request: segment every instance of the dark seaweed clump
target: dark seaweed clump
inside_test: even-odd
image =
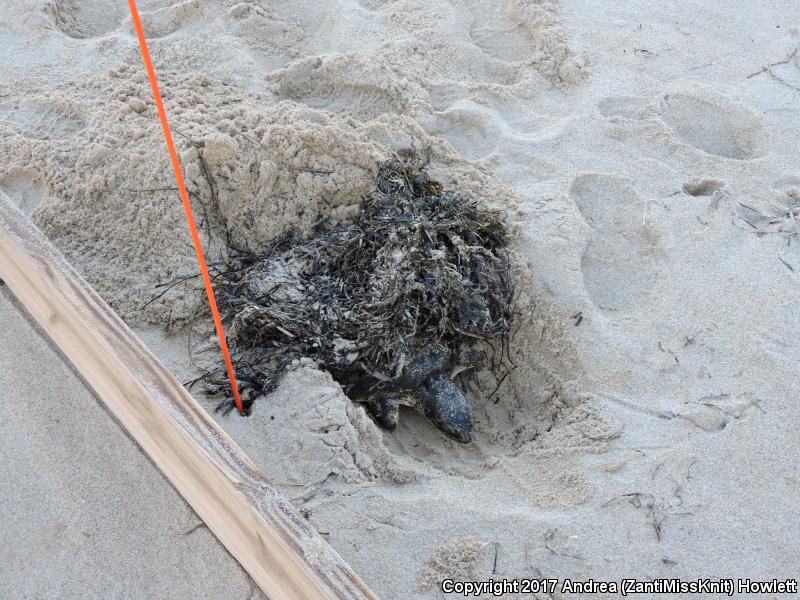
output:
[[[251,398],[275,389],[289,362],[306,356],[328,371],[348,390],[366,377],[390,380],[399,376],[414,358],[433,349],[449,350],[454,356],[481,341],[508,335],[512,314],[512,277],[507,247],[509,234],[501,216],[446,190],[426,174],[424,168],[394,159],[379,165],[375,191],[363,198],[357,218],[349,224],[324,228],[312,239],[284,238],[276,241],[263,253],[232,251],[227,264],[214,276],[218,297],[229,318],[239,383]],[[226,387],[223,370],[206,377],[206,383],[222,392]]]

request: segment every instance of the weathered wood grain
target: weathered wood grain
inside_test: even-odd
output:
[[[273,487],[265,475],[217,424],[173,376],[23,214],[0,191],[0,276],[82,377],[259,586],[272,600],[307,598],[355,599],[376,598],[361,580]]]

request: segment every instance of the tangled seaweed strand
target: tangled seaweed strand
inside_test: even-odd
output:
[[[443,190],[442,185],[428,177],[423,168],[396,159],[379,165],[376,190],[362,199],[358,216],[351,224],[330,228],[309,240],[282,239],[274,242],[268,252],[258,255],[236,251],[215,278],[220,302],[232,320],[230,336],[234,343],[239,380],[257,395],[274,390],[290,362],[306,356],[328,371],[347,391],[361,379],[370,376],[389,381],[398,377],[414,358],[433,349],[449,350],[454,355],[479,341],[506,335],[511,324],[513,292],[510,263],[506,248],[508,232],[500,216]],[[215,389],[222,382],[213,376],[206,381]]]

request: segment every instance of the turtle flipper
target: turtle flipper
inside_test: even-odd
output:
[[[462,443],[467,443],[471,441],[472,425],[472,416],[471,407],[467,399],[455,383],[445,373],[434,373],[417,390],[417,395],[421,402],[421,406],[426,414],[444,433]]]
[[[399,419],[399,399],[395,398],[380,398],[365,403],[367,410],[374,420],[382,427],[389,430],[394,430],[397,426]]]

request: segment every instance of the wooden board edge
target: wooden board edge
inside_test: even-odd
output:
[[[89,386],[271,600],[319,598],[359,600],[377,598],[358,576],[278,492],[257,466],[220,427],[31,222],[0,191],[0,277],[59,350],[70,361]]]

